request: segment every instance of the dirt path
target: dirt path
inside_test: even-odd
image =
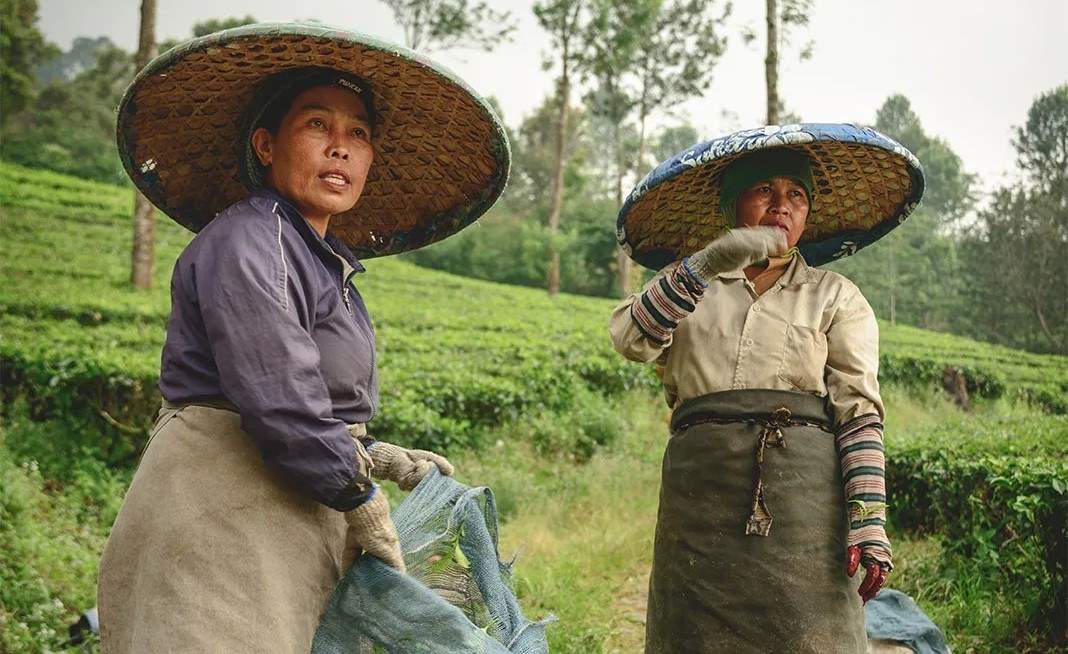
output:
[[[612,635],[607,642],[604,650],[606,654],[635,654],[643,651],[645,634],[645,614],[650,570],[644,563],[630,571],[620,589],[613,604],[613,613],[616,617],[612,626]]]

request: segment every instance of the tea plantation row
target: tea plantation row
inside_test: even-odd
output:
[[[168,280],[172,264],[191,234],[164,218],[157,223],[156,289],[139,293],[128,289],[131,190],[0,163],[0,274],[6,282],[0,286],[0,353],[5,393],[30,397],[38,414],[79,414],[143,429],[158,401],[155,389],[159,350],[169,309]],[[551,300],[539,291],[471,280],[422,269],[394,259],[368,261],[368,273],[356,279],[377,324],[381,353],[383,404],[375,429],[383,436],[434,446],[467,443],[474,427],[516,416],[530,409],[566,407],[579,385],[610,395],[638,385],[656,385],[647,368],[627,363],[611,351],[605,330],[612,301],[567,296]],[[1029,354],[915,328],[883,326],[882,378],[887,381],[920,385],[938,383],[947,364],[963,369],[972,393],[986,398],[1018,393],[1035,399],[1056,412],[1068,411],[1063,399],[1068,389],[1068,366],[1064,358]]]

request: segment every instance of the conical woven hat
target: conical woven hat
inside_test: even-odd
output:
[[[409,50],[360,33],[310,24],[258,24],[215,33],[186,43],[159,56],[145,67],[124,95],[118,111],[117,138],[122,161],[133,182],[160,210],[191,230],[198,231],[221,210],[249,194],[239,179],[247,108],[259,83],[269,76],[293,68],[316,66],[349,72],[369,82],[375,99],[374,157],[362,195],[352,210],[332,217],[329,229],[361,258],[400,253],[436,242],[471,224],[495,202],[506,184],[511,154],[502,124],[487,103],[450,71]]]
[[[872,129],[848,124],[801,124],[745,130],[692,147],[660,164],[630,193],[616,220],[618,244],[637,262],[654,270],[695,252],[733,226],[718,206],[722,173],[734,161],[757,149],[786,147],[804,152],[810,157],[814,187],[808,219],[798,247],[808,263],[816,266],[851,254],[877,240],[906,219],[919,202],[925,186],[921,165],[914,155],[898,143]]]

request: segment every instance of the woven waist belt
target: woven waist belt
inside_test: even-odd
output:
[[[671,425],[673,433],[700,424],[752,424],[761,427],[754,448],[753,489],[751,511],[745,526],[745,535],[768,536],[774,518],[766,503],[766,483],[762,476],[767,448],[784,448],[788,445],[782,429],[800,426],[814,427],[828,433],[833,433],[824,398],[788,391],[755,389],[725,391],[704,395],[684,401],[673,413]]]
[[[174,410],[178,410],[187,406],[201,406],[229,411],[235,413],[239,413],[236,406],[224,397],[212,397],[208,398],[199,398],[192,401],[176,403],[163,399],[161,405],[163,409]],[[350,434],[354,438],[359,438],[366,437],[367,432],[365,423],[346,423],[346,427]]]
[[[238,408],[222,396],[217,398],[200,398],[192,401],[182,402],[173,402],[163,399],[161,405],[163,409],[172,410],[179,410],[188,406],[201,406],[229,411],[236,413],[238,412]]]
[[[671,422],[672,431],[703,422],[760,422],[766,420],[773,411],[781,407],[790,410],[792,420],[829,430],[832,422],[827,410],[826,398],[800,392],[766,389],[747,389],[715,392],[687,399],[673,411]]]

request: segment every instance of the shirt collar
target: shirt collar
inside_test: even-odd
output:
[[[307,221],[296,207],[287,199],[271,187],[264,186],[253,191],[252,195],[264,198],[277,204],[282,213],[296,229],[310,248],[327,256],[327,260],[334,261],[333,252],[341,257],[357,272],[364,272],[365,268],[346,245],[329,231],[325,237],[320,237],[318,233]]]
[[[778,282],[781,286],[798,285],[815,281],[818,272],[808,264],[799,250],[796,250],[792,259],[786,271]]]

